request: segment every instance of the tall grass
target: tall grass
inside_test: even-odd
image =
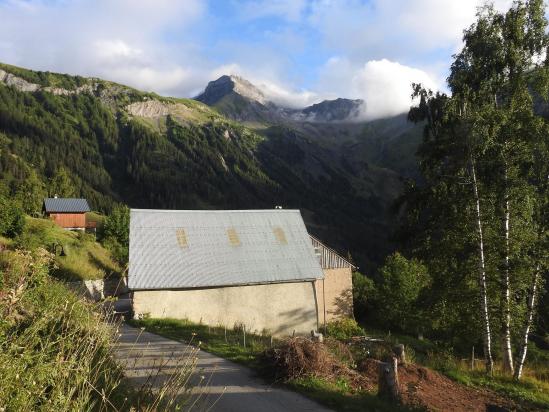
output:
[[[176,366],[167,379],[158,384],[133,389],[124,383],[124,372],[111,355],[112,347],[116,338],[117,326],[99,304],[87,302],[70,291],[61,283],[48,276],[54,264],[54,256],[40,247],[32,252],[20,250],[0,252],[0,411],[119,411],[134,410],[145,411],[168,410],[185,410],[180,408],[181,394],[188,396],[194,362],[192,353],[184,354],[174,361],[159,359],[160,363],[171,361]],[[155,375],[161,373],[162,368],[156,368],[147,380],[154,383]]]

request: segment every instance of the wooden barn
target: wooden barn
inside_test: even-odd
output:
[[[44,215],[54,221],[58,225],[64,228],[72,230],[85,230],[87,226],[86,217],[86,213],[90,211],[90,208],[86,199],[80,198],[45,198],[43,204],[43,211]]]

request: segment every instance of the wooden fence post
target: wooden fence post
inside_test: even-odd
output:
[[[475,368],[475,350],[473,345],[472,349],[471,360],[471,370],[474,370]]]
[[[400,401],[400,392],[398,378],[398,359],[394,356],[389,362],[380,362],[378,372],[378,395],[379,397],[393,401]]]
[[[406,363],[405,348],[403,344],[398,344],[393,347],[393,352],[396,356],[398,360],[398,363],[402,365],[406,365]]]

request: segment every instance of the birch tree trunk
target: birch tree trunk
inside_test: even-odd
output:
[[[540,274],[540,266],[538,262],[535,272],[527,303],[527,316],[525,326],[521,340],[519,352],[514,373],[514,380],[521,380],[523,368],[527,353],[528,343],[528,337],[533,320],[537,290]]]
[[[504,371],[512,374],[514,369],[513,364],[513,360],[511,338],[511,331],[510,286],[510,241],[509,237],[510,233],[510,205],[508,191],[508,184],[507,168],[505,165],[504,180],[504,188],[505,192],[504,205],[504,226],[505,248],[503,287],[503,364]]]
[[[483,341],[485,360],[485,365],[487,373],[491,375],[493,371],[493,360],[491,350],[492,343],[491,340],[491,332],[489,315],[487,289],[486,274],[486,268],[484,250],[483,228],[482,224],[480,198],[478,188],[478,183],[476,175],[475,165],[471,155],[470,156],[471,175],[473,182],[473,189],[476,207],[476,222],[478,234],[479,266],[479,278],[478,278],[480,293],[480,306],[483,323]]]

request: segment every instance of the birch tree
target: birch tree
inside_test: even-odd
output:
[[[487,373],[493,370],[492,349],[494,333],[501,343],[504,369],[519,380],[526,356],[528,339],[535,313],[536,297],[539,292],[541,272],[546,271],[547,229],[546,223],[548,159],[547,154],[547,121],[540,113],[541,102],[549,93],[549,62],[547,56],[548,41],[543,3],[538,0],[516,1],[506,13],[498,13],[489,5],[479,10],[476,22],[464,32],[464,47],[455,57],[448,81],[451,97],[434,95],[415,85],[414,96],[420,99],[419,105],[410,111],[409,119],[426,121],[425,138],[419,153],[427,183],[432,188],[440,185],[470,187],[469,195],[462,189],[445,190],[458,196],[463,196],[470,213],[463,211],[463,219],[469,219],[468,230],[457,232],[455,225],[445,227],[455,231],[453,239],[466,245],[473,237],[476,251],[479,310],[477,318],[482,326],[482,336]],[[446,201],[439,205],[445,207],[439,214],[455,220],[456,213]],[[519,353],[514,363],[513,341],[519,341]],[[433,116],[433,107],[439,107],[439,116]],[[455,197],[454,202],[463,204],[463,198]],[[461,259],[471,259],[472,255],[463,254]]]

